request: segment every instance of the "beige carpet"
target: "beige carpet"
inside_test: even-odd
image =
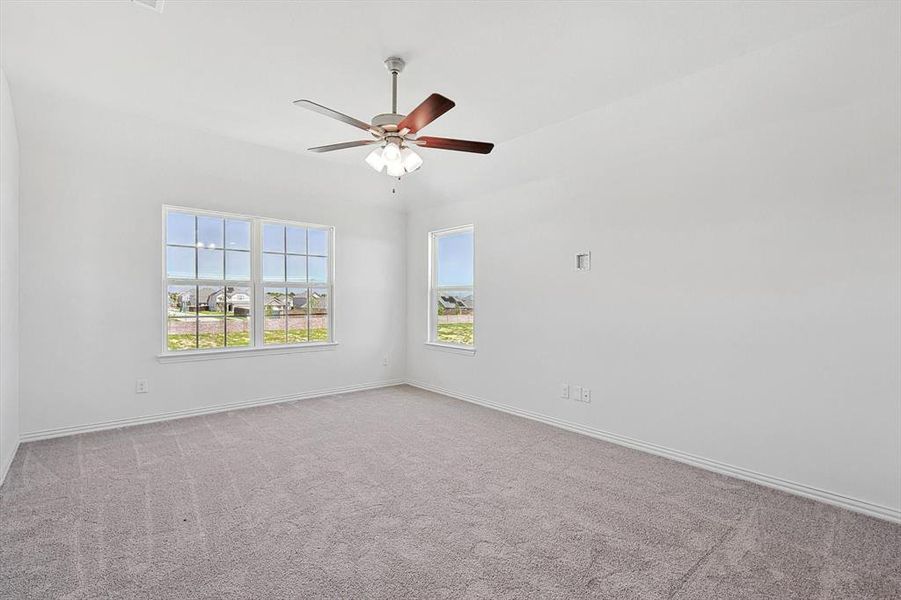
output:
[[[0,597],[7,599],[155,598],[159,599],[394,598],[839,599],[901,598],[901,527],[409,387],[396,388],[288,403],[22,445],[0,493]]]

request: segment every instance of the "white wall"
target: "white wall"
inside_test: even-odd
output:
[[[21,428],[23,436],[42,431],[300,393],[396,380],[403,374],[404,214],[364,202],[373,189],[336,164],[265,148],[78,103],[48,91],[16,87],[22,157],[21,248]],[[161,208],[162,203],[335,225],[337,239],[335,309],[338,350],[167,364],[156,361],[161,347]],[[149,378],[150,394],[135,395],[135,379]]]
[[[5,74],[0,68],[0,484],[4,478],[14,456],[19,441],[19,302],[19,149],[16,122],[8,82]]]
[[[458,170],[438,194],[458,201],[423,209],[428,193],[412,199],[408,227],[408,378],[431,386],[625,436],[889,508],[901,509],[901,255],[899,196],[899,130],[901,123],[897,3],[807,34],[499,146],[485,163]],[[476,356],[470,357],[426,349],[427,231],[467,223],[475,224],[476,270]],[[558,399],[562,382],[591,387],[591,405]],[[573,270],[574,253],[592,251],[592,271],[580,274]]]

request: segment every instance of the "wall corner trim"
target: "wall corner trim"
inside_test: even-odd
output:
[[[786,480],[677,450],[668,448],[640,440],[589,427],[530,411],[456,392],[422,382],[408,379],[406,383],[411,386],[546,424],[687,464],[703,469],[743,480],[881,519],[901,524],[901,509],[889,507],[850,497],[804,484]]]

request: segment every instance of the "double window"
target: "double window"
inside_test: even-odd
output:
[[[429,342],[439,344],[465,347],[470,348],[474,346],[474,265],[473,226],[465,226],[456,228],[430,232],[430,285]]]
[[[165,258],[164,306],[165,316],[164,352],[217,350],[332,342],[332,259],[333,229],[326,226],[287,222],[251,217],[166,207],[164,222]]]

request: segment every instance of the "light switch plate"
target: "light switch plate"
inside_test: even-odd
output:
[[[570,396],[570,389],[569,385],[564,383],[565,384],[561,384],[560,393],[560,397],[564,399],[568,399]]]

